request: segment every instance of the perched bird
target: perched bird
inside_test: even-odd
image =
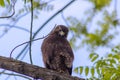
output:
[[[42,44],[41,51],[42,49],[42,54],[45,67],[49,69],[54,70],[58,72],[63,73],[70,75],[72,74],[72,68],[74,57],[73,52],[69,43],[67,39],[68,32],[68,28],[63,25],[60,25],[56,26],[44,40]]]

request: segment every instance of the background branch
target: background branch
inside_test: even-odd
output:
[[[11,15],[0,17],[0,19],[7,18],[11,18],[15,13],[15,3],[17,2],[12,0],[12,4],[10,5],[12,5],[13,13]]]

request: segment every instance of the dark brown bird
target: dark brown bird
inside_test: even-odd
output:
[[[72,71],[72,67],[74,58],[73,52],[68,41],[67,42],[68,28],[63,25],[59,25],[54,29],[52,30],[50,34],[49,34],[47,38],[45,38],[42,44],[41,51],[42,49],[43,60],[46,68],[50,69],[63,73],[71,75]]]

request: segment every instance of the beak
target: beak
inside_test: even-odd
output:
[[[61,31],[58,33],[62,36],[66,34],[62,31]]]

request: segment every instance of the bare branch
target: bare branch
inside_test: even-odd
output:
[[[85,79],[74,77],[73,77],[69,75],[64,74],[56,72],[57,71],[50,70],[40,67],[26,63],[21,61],[15,60],[11,58],[8,58],[0,56],[0,68],[1,68],[15,72],[21,74],[31,77],[35,79],[50,80],[85,80]]]
[[[27,41],[25,42],[20,44],[13,48],[10,54],[10,58],[12,58],[12,54],[15,49],[25,44],[30,43],[31,41]],[[32,40],[32,43],[34,41],[36,41],[42,39],[48,36],[49,34],[45,36],[43,36],[43,37]]]
[[[27,32],[30,33],[30,31],[29,30],[19,26],[7,24],[0,24],[0,27],[6,27],[19,29]],[[32,32],[32,34],[33,34],[33,33]]]
[[[69,28],[70,26],[65,17],[63,13],[64,12],[61,12],[61,16],[64,21]]]

